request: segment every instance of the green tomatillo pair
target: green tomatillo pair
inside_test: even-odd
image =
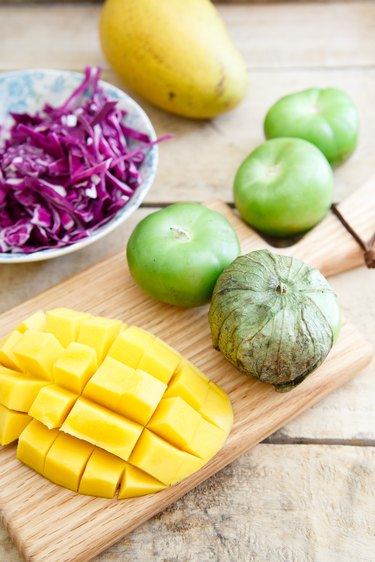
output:
[[[238,257],[240,249],[237,237],[228,221],[220,214],[196,203],[179,203],[153,213],[139,223],[130,237],[127,248],[127,256],[130,272],[140,287],[151,296],[164,302],[182,307],[201,306],[212,299],[208,317],[211,329],[213,346],[220,351],[239,371],[273,385],[277,391],[289,391],[299,384],[323,362],[337,337],[340,327],[340,309],[336,296],[321,273],[295,258],[273,254],[267,250],[260,250]]]
[[[331,167],[342,163],[355,150],[358,139],[359,122],[357,111],[350,97],[344,92],[335,88],[320,89],[312,88],[282,98],[271,107],[266,116],[264,124],[265,137],[269,140],[257,148],[247,157],[238,170],[234,182],[234,202],[243,220],[259,231],[272,236],[289,236],[306,232],[323,219],[331,206],[334,181]]]

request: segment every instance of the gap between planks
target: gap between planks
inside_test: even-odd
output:
[[[337,445],[349,447],[366,447],[375,448],[375,439],[354,439],[316,438],[291,437],[279,435],[276,432],[275,436],[271,435],[260,443],[271,445],[315,445],[319,446],[324,445],[332,446]]]

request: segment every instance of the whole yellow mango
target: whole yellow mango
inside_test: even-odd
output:
[[[234,45],[220,16],[210,0],[106,0],[100,19],[100,34],[102,47],[106,57],[112,67],[129,87],[155,105],[173,113],[192,118],[210,118],[234,108],[244,97],[247,89],[247,74],[245,62],[237,49]]]

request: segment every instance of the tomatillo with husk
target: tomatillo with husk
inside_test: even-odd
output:
[[[267,250],[259,250],[239,257],[220,275],[214,289],[209,314],[213,346],[222,352],[225,356],[240,372],[274,385],[275,389],[282,392],[289,391],[299,384],[323,362],[331,349],[340,331],[340,309],[337,297],[325,278],[318,269],[313,268],[297,258],[275,254]]]

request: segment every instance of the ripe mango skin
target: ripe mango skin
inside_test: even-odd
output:
[[[240,103],[247,91],[248,79],[245,61],[233,43],[216,9],[209,0],[106,0],[100,18],[100,36],[102,48],[109,63],[115,71],[129,87],[153,104],[170,112],[187,117],[202,119],[210,118],[230,110]]]

